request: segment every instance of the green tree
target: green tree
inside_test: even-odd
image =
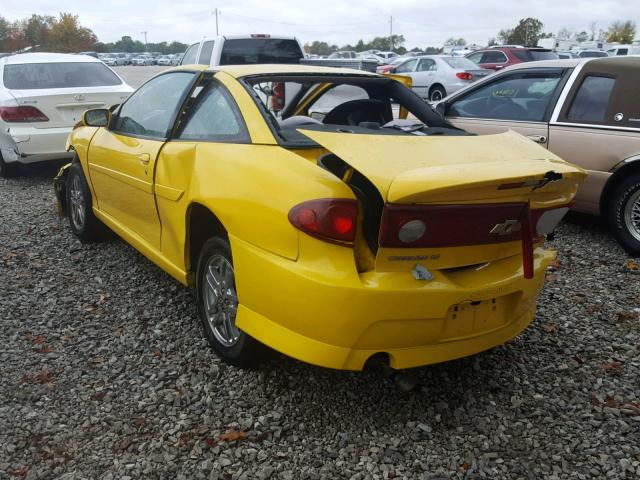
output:
[[[636,24],[632,21],[628,20],[623,22],[621,21],[617,21],[610,25],[608,32],[607,39],[608,42],[617,42],[625,44],[632,43],[635,38],[636,32]]]
[[[10,34],[9,28],[10,24],[4,17],[0,16],[0,51],[3,51],[7,49],[7,44]]]
[[[79,23],[78,16],[67,13],[61,13],[58,20],[52,25],[49,35],[50,40],[49,44],[49,48],[55,51],[64,52],[77,52],[91,49],[98,40],[91,30],[83,27]]]
[[[56,21],[55,17],[49,16],[43,16],[34,14],[28,19],[23,21],[22,26],[23,35],[29,45],[34,47],[38,45],[42,47],[46,46],[49,41],[49,34],[52,27]]]
[[[445,47],[446,46],[463,46],[467,45],[466,39],[462,38],[454,38],[452,37],[448,39],[444,42]]]
[[[521,19],[516,27],[512,29],[501,30],[498,35],[503,44],[515,44],[529,46],[535,46],[540,38],[546,38],[548,35],[542,32],[544,25],[540,20],[530,17],[529,18]]]
[[[577,42],[584,42],[590,39],[590,35],[589,33],[585,31],[581,31],[581,32],[575,34],[574,39]]]

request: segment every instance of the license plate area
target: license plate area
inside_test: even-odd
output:
[[[451,306],[448,311],[441,338],[445,341],[480,335],[487,333],[505,326],[512,313],[510,296],[480,301],[467,301]]]

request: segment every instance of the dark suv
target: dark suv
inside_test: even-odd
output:
[[[558,59],[558,55],[549,49],[517,46],[518,47],[496,47],[475,51],[466,55],[466,57],[483,68],[497,70],[514,64],[533,61]]]

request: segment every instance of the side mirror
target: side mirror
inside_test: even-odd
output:
[[[92,109],[84,112],[82,119],[83,126],[100,127],[108,127],[111,117],[111,112],[107,109]]]

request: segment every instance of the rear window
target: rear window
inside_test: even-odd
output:
[[[476,69],[478,68],[476,64],[470,60],[466,58],[462,57],[444,57],[442,58],[450,67],[458,69]]]
[[[567,117],[568,121],[604,123],[610,99],[615,83],[615,79],[609,77],[591,76],[587,76],[583,81],[568,112]]]
[[[78,62],[70,63],[49,63],[15,64],[5,65],[4,69],[3,82],[6,88],[17,90],[61,88],[91,87],[121,85],[122,81],[107,67],[101,63]]]
[[[224,42],[221,54],[220,65],[263,64],[298,64],[303,56],[303,54],[297,41],[284,39],[255,39],[229,39]]]
[[[512,53],[520,60],[524,62],[535,61],[548,60],[552,60],[560,58],[557,54],[551,51],[537,50],[513,50]]]

